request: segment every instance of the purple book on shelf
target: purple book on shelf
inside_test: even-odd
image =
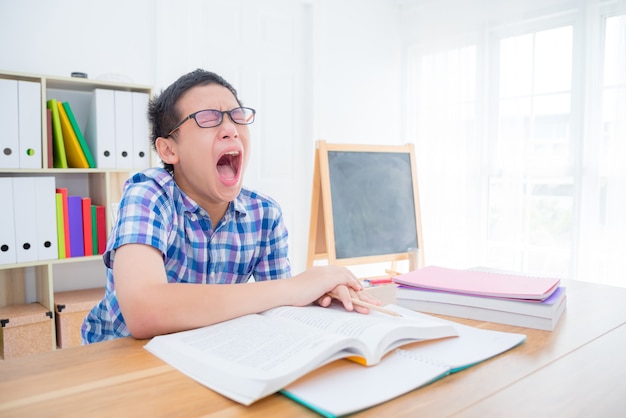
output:
[[[82,196],[68,196],[68,213],[71,257],[84,256],[83,226],[82,211]]]

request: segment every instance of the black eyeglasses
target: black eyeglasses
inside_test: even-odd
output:
[[[207,109],[198,111],[191,114],[186,117],[174,126],[166,136],[168,137],[188,120],[193,118],[200,128],[210,128],[218,126],[222,123],[224,114],[228,114],[234,123],[242,125],[248,125],[254,122],[256,110],[246,107],[238,107],[227,111],[223,111],[212,109]]]

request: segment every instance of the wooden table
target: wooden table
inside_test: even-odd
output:
[[[555,330],[551,332],[455,318],[450,319],[481,328],[525,333],[528,339],[524,344],[504,354],[356,415],[363,417],[498,417],[610,417],[625,416],[626,406],[626,289],[581,282],[564,282],[567,287],[567,308]],[[279,394],[272,395],[246,408],[213,392],[173,369],[142,348],[146,340],[125,339],[61,350],[0,362],[0,417],[65,417],[120,416],[241,417],[256,416],[279,417],[318,417],[315,413]]]

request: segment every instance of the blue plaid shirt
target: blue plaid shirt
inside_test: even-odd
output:
[[[91,343],[130,335],[119,306],[115,291],[113,268],[116,249],[125,244],[144,244],[157,248],[162,254],[168,282],[173,283],[221,284],[244,283],[252,277],[257,281],[278,279],[290,276],[290,264],[288,258],[288,236],[279,205],[272,199],[244,188],[236,199],[231,202],[223,218],[213,231],[208,213],[179,189],[172,176],[162,168],[151,168],[136,174],[126,182],[119,208],[118,218],[110,234],[103,258],[107,269],[106,291],[103,300],[90,311],[83,323],[81,332],[84,343]]]

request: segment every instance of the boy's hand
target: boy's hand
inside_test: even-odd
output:
[[[377,306],[381,306],[381,302],[364,290],[355,291],[344,286],[341,285],[336,287],[333,291],[329,292],[318,300],[318,305],[325,307],[329,306],[332,302],[333,298],[341,302],[346,310],[351,311],[353,310],[360,313],[368,314],[370,310],[368,307],[357,305],[353,303],[353,299],[357,299]]]
[[[329,306],[332,302],[332,298],[328,293],[334,293],[336,299],[342,303],[346,310],[362,313],[369,313],[369,308],[360,306],[355,306],[352,302],[352,297],[376,305],[382,304],[376,298],[363,291],[363,285],[350,270],[345,267],[333,265],[316,266],[309,269],[291,279],[285,281],[284,284],[297,285],[297,289],[291,289],[291,295],[297,298],[290,303],[295,306],[304,306],[316,301],[320,306],[325,307]]]

